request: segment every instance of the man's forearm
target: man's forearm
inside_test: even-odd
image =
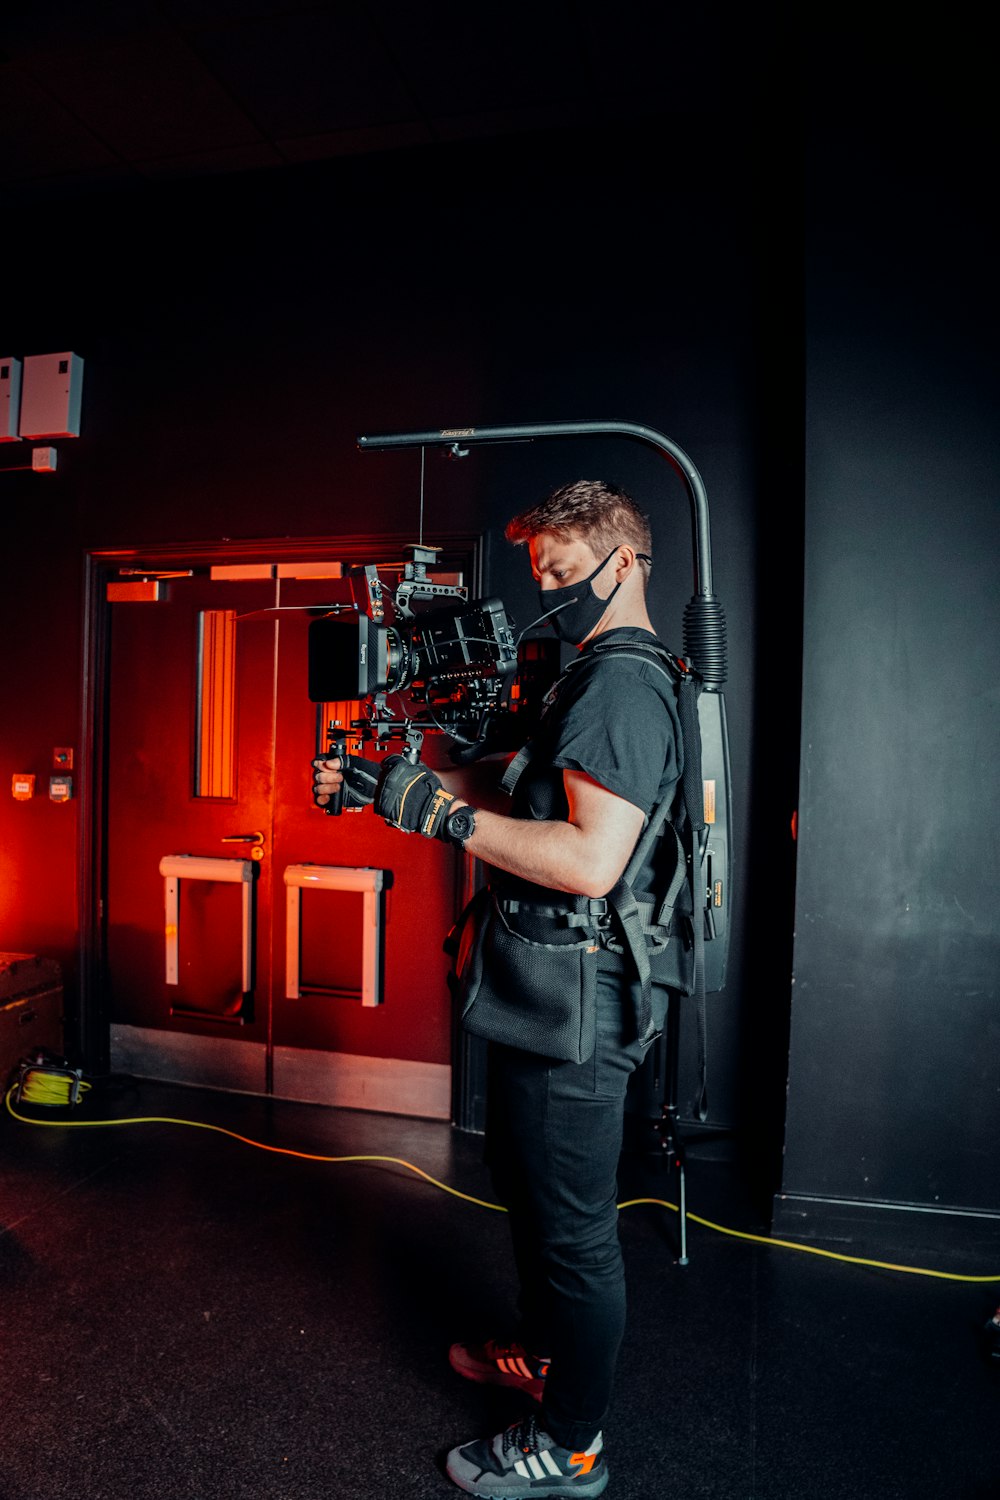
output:
[[[595,856],[591,840],[574,824],[562,821],[540,821],[517,819],[479,808],[477,812],[475,833],[464,843],[466,851],[495,867],[540,885],[576,894],[602,897],[615,883],[621,871]]]
[[[453,810],[467,804],[477,808],[476,830],[464,843],[465,850],[487,863],[540,886],[598,898],[610,891],[623,872],[643,826],[644,814],[638,807],[599,785],[583,772],[566,770],[563,774],[568,810],[566,819],[541,821],[511,817],[505,811],[495,811],[496,783],[492,782],[490,803],[468,793],[469,778],[455,770],[413,777],[412,770],[390,797],[385,792],[389,781],[398,781],[399,765],[386,763],[375,798],[376,811],[396,826],[428,833],[422,822],[428,811],[420,795],[411,796],[413,786],[422,781],[425,791],[443,787],[454,795]],[[318,806],[324,806],[345,782],[338,758],[316,760],[313,793]],[[447,805],[433,809],[434,833],[448,810]],[[408,796],[417,813],[404,822],[402,808]]]

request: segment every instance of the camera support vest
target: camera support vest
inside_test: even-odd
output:
[[[653,809],[623,874],[605,898],[567,897],[548,906],[532,905],[534,914],[551,917],[562,925],[595,927],[603,946],[614,952],[628,952],[640,983],[640,998],[635,1017],[638,1037],[652,1038],[650,954],[684,938],[677,931],[675,905],[686,883],[690,894],[690,940],[693,960],[692,996],[695,1000],[699,1067],[699,1091],[694,1107],[699,1121],[707,1117],[707,1024],[705,990],[704,942],[712,933],[703,868],[706,829],[698,700],[702,687],[701,677],[660,643],[630,642],[595,643],[585,656],[571,660],[551,691],[554,700],[560,683],[572,673],[612,654],[652,663],[669,681],[675,695],[682,739],[683,765],[679,791],[661,800]],[[652,854],[657,837],[669,831],[675,842],[676,857],[673,875],[664,895],[657,903],[637,898],[632,885]],[[500,784],[510,794],[535,753],[530,741],[513,759]],[[615,937],[610,913],[614,912],[625,947]],[[500,900],[501,909],[516,910],[519,902]]]

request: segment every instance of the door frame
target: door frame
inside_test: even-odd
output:
[[[111,615],[106,586],[122,567],[136,568],[152,577],[158,573],[217,565],[305,562],[331,558],[351,565],[369,562],[374,554],[399,554],[413,541],[409,533],[389,532],[298,538],[269,538],[148,544],[136,547],[91,549],[84,553],[82,658],[81,748],[77,787],[80,807],[78,864],[79,1000],[75,1044],[86,1071],[99,1076],[110,1072],[110,1020],[107,1003],[107,874],[108,720],[110,700]],[[483,532],[437,532],[435,545],[469,558],[465,571],[470,598],[483,597],[486,546]]]

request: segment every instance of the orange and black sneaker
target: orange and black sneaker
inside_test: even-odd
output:
[[[536,1401],[541,1402],[549,1366],[548,1359],[530,1353],[518,1342],[504,1344],[492,1339],[482,1344],[455,1343],[449,1349],[449,1362],[455,1371],[470,1381],[519,1388]]]
[[[513,1425],[491,1439],[482,1439],[454,1449],[448,1455],[446,1467],[448,1476],[466,1493],[503,1500],[517,1500],[528,1496],[534,1500],[565,1495],[598,1496],[608,1484],[608,1469],[602,1455],[602,1438],[599,1433],[584,1451],[574,1451],[561,1447],[540,1427],[533,1416]]]

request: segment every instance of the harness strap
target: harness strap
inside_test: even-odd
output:
[[[647,947],[653,952],[665,947],[670,940],[670,926],[678,896],[688,879],[688,866],[681,839],[672,825],[667,824],[668,831],[674,836],[676,851],[674,871],[663,899],[657,908],[654,902],[635,898],[642,918]],[[612,939],[607,939],[604,945],[613,952],[624,952],[622,946]]]
[[[517,753],[508,765],[500,782],[501,789],[509,795],[512,795],[519,779],[534,755],[534,746],[530,740]]]
[[[604,898],[575,897],[567,894],[566,900],[557,904],[536,903],[513,898],[495,897],[497,908],[506,915],[514,915],[519,912],[540,916],[553,917],[562,925],[570,927],[604,927],[608,918],[608,901]]]
[[[676,854],[674,873],[656,916],[656,925],[666,926],[671,919],[677,898],[685,882],[687,872],[683,844],[673,824],[667,824],[668,828],[675,840]]]
[[[549,690],[543,714],[556,699],[559,687],[572,671],[609,655],[625,656],[654,666],[673,683],[690,675],[673,653],[660,644],[654,646],[639,642],[620,642],[603,645],[595,643],[592,653],[572,659]],[[530,740],[517,753],[508,765],[500,782],[501,789],[511,796],[518,782],[535,754],[534,744]]]
[[[645,934],[640,909],[632,890],[622,876],[609,894],[608,898],[620,923],[640,984],[640,995],[635,1017],[637,1035],[643,1045],[655,1035],[652,1020],[652,980]]]

